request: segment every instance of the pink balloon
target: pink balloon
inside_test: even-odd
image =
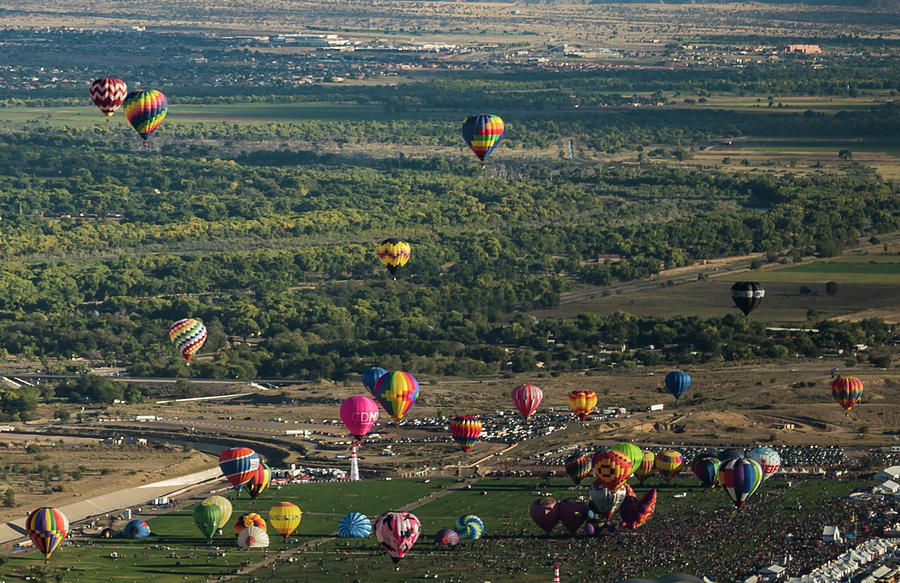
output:
[[[340,415],[343,422],[352,435],[360,439],[368,433],[378,420],[379,412],[377,403],[369,397],[358,395],[349,398],[344,401],[340,408]]]

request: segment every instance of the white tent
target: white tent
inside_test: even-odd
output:
[[[900,481],[900,466],[892,466],[886,468],[874,475],[874,480],[878,482],[887,481],[887,480]]]
[[[823,542],[830,543],[841,543],[842,539],[841,534],[837,526],[825,526],[823,529],[822,538]]]
[[[900,483],[896,482],[892,480],[888,480],[872,488],[872,492],[876,494],[885,494],[890,495],[897,494],[900,490]]]

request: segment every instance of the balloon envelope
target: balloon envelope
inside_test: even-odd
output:
[[[451,420],[450,427],[451,434],[454,440],[463,452],[470,451],[480,436],[482,429],[482,423],[477,416],[470,416],[456,416]]]
[[[296,505],[290,502],[279,502],[272,507],[269,511],[269,521],[277,532],[282,535],[286,543],[291,533],[299,526],[302,516],[301,509]]]
[[[201,532],[207,539],[211,539],[220,527],[219,523],[222,517],[222,508],[214,504],[204,502],[197,505],[194,509],[193,516],[195,524]]]
[[[701,482],[704,486],[711,487],[715,486],[720,465],[720,460],[711,456],[698,456],[692,463],[691,468],[693,473]]]
[[[733,458],[722,463],[718,475],[718,480],[736,507],[741,508],[749,497],[756,491],[762,481],[762,469],[756,461],[746,458]]]
[[[255,500],[260,494],[268,488],[271,478],[271,470],[265,463],[260,462],[259,466],[245,486],[251,498]]]
[[[140,539],[145,538],[150,535],[150,527],[144,520],[136,519],[127,523],[123,531],[126,538]]]
[[[677,399],[681,397],[689,388],[691,383],[691,378],[689,374],[683,371],[670,371],[665,378],[665,384],[668,391]]]
[[[460,536],[453,528],[444,528],[437,533],[435,537],[435,545],[454,547],[458,545],[460,541]]]
[[[461,516],[457,519],[455,527],[461,538],[465,538],[471,540],[476,540],[482,536],[484,532],[484,525],[481,519],[474,515],[469,514]]]
[[[642,458],[639,467],[635,470],[634,474],[638,479],[641,484],[642,482],[656,473],[655,464],[655,455],[652,451],[646,450],[642,450]]]
[[[399,269],[407,264],[411,256],[411,247],[409,243],[396,238],[388,238],[379,245],[377,251],[377,255],[382,264],[388,269],[392,276],[396,279],[396,274]]]
[[[67,535],[69,528],[68,518],[58,509],[51,507],[40,507],[29,513],[25,522],[25,529],[37,549],[44,554],[45,559],[49,559],[55,549],[59,547]]]
[[[532,504],[529,512],[532,519],[535,523],[547,533],[550,533],[555,526],[559,521],[559,511],[557,502],[554,498],[545,497],[537,500]]]
[[[746,457],[755,461],[759,464],[762,470],[764,481],[773,476],[781,467],[781,458],[777,451],[772,448],[766,447],[757,447],[752,449],[748,452]]]
[[[559,520],[569,532],[573,536],[585,521],[588,509],[585,502],[577,498],[568,498],[556,504],[559,510]]]
[[[655,461],[656,468],[661,477],[667,482],[678,475],[682,470],[684,462],[682,454],[674,450],[665,450],[657,454]]]
[[[236,520],[234,526],[234,530],[235,534],[238,534],[249,527],[256,527],[265,531],[267,527],[265,519],[257,513],[251,512],[239,516]]]
[[[375,384],[379,378],[388,372],[387,370],[379,367],[370,367],[362,374],[362,382],[369,392],[374,395]]]
[[[628,488],[624,485],[614,492],[609,490],[598,483],[595,488],[593,486],[589,493],[600,519],[607,521],[611,519],[613,515],[623,503],[628,494]]]
[[[130,123],[146,142],[149,135],[155,131],[166,117],[167,109],[167,100],[164,94],[157,90],[143,90],[141,91],[132,91],[127,94],[123,104],[123,109],[126,117]]]
[[[482,162],[496,147],[502,137],[505,128],[503,120],[497,115],[482,113],[466,118],[463,123],[461,130],[463,138],[475,154]]]
[[[379,412],[377,403],[372,399],[366,396],[359,395],[348,398],[344,401],[340,408],[340,416],[344,424],[352,435],[358,439],[362,439],[372,428],[378,420]]]
[[[629,442],[619,442],[610,449],[624,453],[628,456],[632,463],[632,473],[639,467],[643,459],[643,451],[637,446]]]
[[[623,526],[628,528],[635,529],[641,526],[647,522],[653,514],[657,500],[657,491],[654,489],[646,493],[640,500],[635,496],[628,496],[622,504],[621,511],[621,516],[623,520]]]
[[[832,396],[838,404],[848,412],[860,401],[863,393],[863,385],[860,379],[853,377],[838,376],[831,384]]]
[[[364,538],[369,536],[372,532],[372,524],[366,515],[356,512],[345,514],[339,523],[338,532],[339,536],[343,538]]]
[[[583,479],[591,474],[592,466],[591,458],[584,454],[575,454],[565,459],[565,470],[567,474],[573,481],[577,485],[581,483]]]
[[[189,362],[194,355],[203,345],[207,337],[207,330],[204,324],[199,320],[192,318],[187,318],[174,322],[169,329],[169,335],[171,342],[175,344],[178,351],[181,353],[185,360]]]
[[[618,490],[625,482],[632,473],[632,465],[631,460],[627,454],[616,450],[608,450],[596,456],[593,469],[599,483],[603,485],[607,490],[614,492]]]
[[[524,416],[526,420],[535,412],[540,405],[543,399],[543,392],[539,387],[529,384],[523,384],[514,388],[511,395],[513,403],[517,410]]]
[[[418,381],[409,373],[402,371],[393,371],[381,376],[376,383],[375,390],[375,398],[392,418],[395,422],[399,422],[404,415],[415,402],[419,391]]]
[[[419,537],[421,529],[421,525],[417,517],[411,513],[399,511],[391,511],[379,516],[376,520],[374,530],[376,537],[381,547],[391,558],[395,564],[409,552]]]
[[[123,104],[127,93],[127,84],[119,78],[105,77],[94,80],[91,84],[90,89],[90,96],[95,105],[108,117],[112,116]]]
[[[264,529],[254,526],[250,526],[240,532],[237,538],[237,544],[241,549],[258,548],[265,548],[269,546],[269,537],[267,533]]]
[[[244,486],[252,479],[260,464],[260,459],[257,453],[251,449],[246,447],[236,447],[224,450],[219,457],[219,465],[223,474],[234,487],[240,492]]]
[[[214,495],[207,498],[203,501],[203,504],[212,504],[219,507],[222,512],[222,514],[217,526],[217,530],[225,527],[232,516],[233,508],[231,502],[225,497],[218,495]]]
[[[735,283],[731,288],[732,297],[735,304],[746,316],[758,306],[764,297],[765,291],[758,282],[739,281]]]
[[[593,410],[597,402],[597,397],[594,391],[587,390],[574,390],[569,395],[569,403],[571,408],[578,418],[583,421]]]

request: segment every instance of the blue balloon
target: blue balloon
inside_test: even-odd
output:
[[[147,537],[150,533],[149,525],[144,520],[136,519],[127,523],[124,529],[124,534],[126,538],[142,539]]]
[[[691,383],[691,378],[689,374],[683,371],[672,371],[667,374],[665,378],[665,384],[670,393],[677,399],[681,397],[688,389]]]
[[[363,372],[362,379],[363,383],[370,393],[374,393],[374,388],[376,383],[379,378],[388,372],[386,369],[376,367],[372,367]]]
[[[343,538],[364,538],[369,536],[372,532],[372,525],[370,520],[363,514],[356,512],[346,514],[339,523],[338,532],[339,536]]]

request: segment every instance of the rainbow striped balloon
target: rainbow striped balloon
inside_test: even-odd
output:
[[[382,375],[376,383],[374,391],[375,398],[395,422],[399,422],[416,400],[419,390],[419,385],[416,379],[409,373],[402,371],[393,371]]]
[[[123,104],[124,113],[127,119],[144,140],[146,146],[148,136],[155,131],[166,117],[167,109],[167,100],[164,94],[157,89],[148,90],[132,91],[127,94]]]
[[[839,376],[832,382],[831,387],[833,397],[837,403],[848,412],[861,400],[863,392],[863,385],[861,379],[854,377],[847,377]]]
[[[261,462],[257,453],[249,447],[236,447],[227,449],[220,454],[219,459],[219,465],[223,474],[239,493],[245,484],[251,481]]]
[[[193,356],[203,345],[207,337],[207,330],[204,324],[199,320],[191,318],[186,318],[178,321],[171,325],[169,332],[170,339],[188,363]]]
[[[51,507],[41,507],[31,512],[27,517],[25,523],[26,531],[38,550],[42,552],[48,560],[56,548],[60,546],[67,535],[69,528],[68,518],[58,509]]]
[[[462,136],[471,149],[482,162],[482,168],[484,168],[484,160],[498,144],[504,132],[504,122],[499,116],[483,113],[466,118],[461,126]]]
[[[463,452],[469,452],[477,441],[482,431],[482,423],[477,416],[464,415],[466,416],[456,416],[451,420],[450,427],[451,434],[454,440]]]

